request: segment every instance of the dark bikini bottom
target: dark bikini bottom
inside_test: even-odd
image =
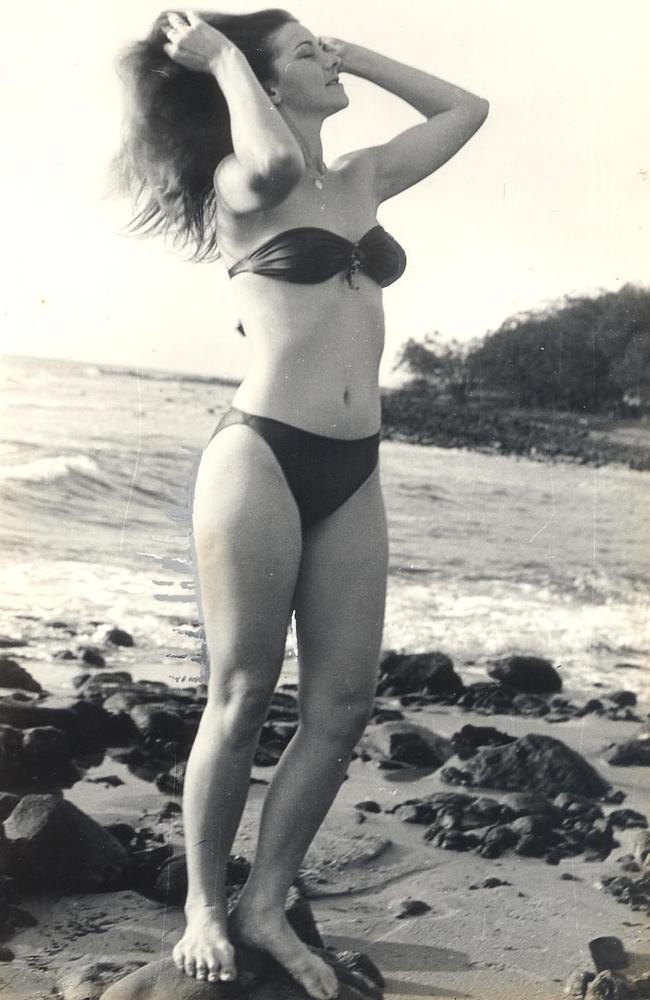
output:
[[[242,424],[251,427],[270,447],[279,464],[298,507],[303,528],[312,526],[341,507],[371,475],[377,465],[380,433],[358,439],[339,439],[313,433],[271,418],[251,414],[232,406],[222,417],[210,439],[227,426]]]

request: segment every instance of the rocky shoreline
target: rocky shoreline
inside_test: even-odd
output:
[[[579,700],[563,693],[562,677],[550,660],[522,655],[485,662],[485,680],[466,685],[449,657],[440,652],[409,654],[388,651],[383,654],[373,717],[359,745],[331,818],[311,850],[290,901],[292,920],[311,946],[323,949],[339,975],[346,998],[398,995],[376,966],[387,972],[371,943],[380,925],[420,928],[437,919],[439,887],[461,871],[454,862],[447,873],[441,862],[456,855],[463,864],[464,904],[483,895],[508,891],[524,875],[538,884],[555,870],[561,883],[584,880],[574,872],[597,868],[600,899],[623,905],[620,918],[635,911],[644,930],[650,913],[650,837],[647,816],[650,739],[647,705],[631,690],[595,690]],[[51,696],[25,666],[26,643],[18,637],[0,637],[0,977],[7,997],[33,1000],[56,992],[64,1000],[111,1000],[186,995],[169,960],[154,968],[150,949],[123,951],[103,964],[75,943],[112,930],[95,917],[71,936],[64,899],[91,900],[108,908],[127,905],[146,922],[152,907],[177,914],[174,926],[180,928],[186,884],[180,797],[186,759],[206,700],[202,685],[176,688],[159,681],[134,680],[131,671],[105,669],[111,651],[132,646],[136,640],[123,630],[107,627],[97,645],[79,650],[70,694]],[[229,882],[233,899],[245,879],[256,820],[271,772],[298,725],[296,688],[285,682],[275,692],[255,757],[250,808],[230,863]],[[624,997],[621,965],[602,968],[576,972],[569,996]],[[292,987],[277,969],[244,954],[242,968],[250,970],[247,997],[292,996]],[[549,969],[529,997],[560,995]],[[366,906],[372,916],[361,948],[350,931],[337,941],[339,926],[367,926]],[[643,996],[645,969],[637,965],[628,981],[631,996]],[[215,987],[193,983],[187,997],[215,996]],[[355,916],[341,921],[336,909],[346,897]],[[404,896],[399,893],[416,878],[426,891]],[[39,960],[26,941],[49,941]],[[383,895],[392,881],[400,888],[386,907]],[[503,997],[510,986],[497,976]]]
[[[384,390],[382,397],[383,438],[390,440],[449,448],[465,448],[493,454],[518,455],[541,461],[564,461],[594,466],[618,464],[640,471],[650,471],[650,425],[647,419],[627,419],[597,414],[500,408],[488,401],[480,403],[474,402],[461,406],[448,401],[441,402],[431,397],[430,391],[415,384],[392,390]]]

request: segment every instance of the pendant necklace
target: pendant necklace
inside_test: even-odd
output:
[[[317,176],[313,177],[313,183],[316,188],[322,191],[324,187],[324,178],[326,171],[326,167],[324,163],[321,168],[317,167],[313,168],[317,170]]]

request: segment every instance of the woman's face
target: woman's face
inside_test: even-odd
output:
[[[273,63],[276,79],[272,85],[280,100],[281,105],[294,110],[306,112],[318,112],[329,115],[348,106],[349,100],[342,85],[338,80],[339,58],[333,53],[325,51],[311,32],[299,23],[293,22],[281,26],[271,39],[276,54]]]

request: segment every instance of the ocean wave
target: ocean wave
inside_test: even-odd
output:
[[[95,478],[99,472],[99,468],[94,460],[83,454],[58,456],[37,459],[26,463],[7,466],[0,468],[0,480],[5,481],[9,480],[33,482],[43,482],[63,478],[73,473],[77,473]]]

